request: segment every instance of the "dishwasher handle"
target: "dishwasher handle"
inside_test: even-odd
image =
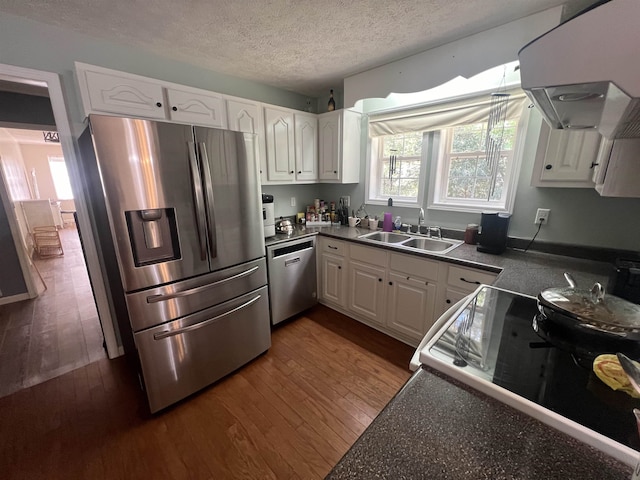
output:
[[[269,256],[274,259],[280,257],[294,253],[299,253],[301,252],[315,249],[314,238],[309,240],[298,242],[289,242],[281,246],[277,245],[269,248]]]

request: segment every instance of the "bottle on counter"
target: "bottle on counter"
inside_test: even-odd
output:
[[[333,89],[331,89],[330,92],[330,96],[329,98],[327,110],[330,111],[334,111],[336,107],[334,98],[333,97]]]
[[[391,232],[393,228],[392,214],[389,212],[385,212],[383,218],[383,231],[386,232]]]
[[[464,243],[473,245],[477,244],[479,228],[478,224],[468,224],[465,230],[464,235]]]
[[[394,221],[394,226],[395,230],[401,230],[402,225],[402,221],[400,216],[397,216]]]

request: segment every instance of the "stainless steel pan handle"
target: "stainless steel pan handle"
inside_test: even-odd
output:
[[[203,165],[203,172],[208,204],[209,228],[208,227],[209,241],[209,245],[211,258],[217,258],[217,247],[215,214],[213,188],[213,185],[211,177],[209,161],[206,149],[206,146],[204,142],[199,142],[199,150]]]
[[[196,330],[216,322],[221,319],[251,305],[261,298],[261,294],[257,296],[241,305],[210,319],[182,328],[171,331],[163,331],[153,335],[154,340],[159,340]]]
[[[204,205],[203,193],[201,177],[197,157],[195,143],[193,142],[188,142],[189,150],[189,157],[192,180],[192,185],[195,203],[197,224],[199,245],[200,247],[200,256],[201,260],[207,260],[206,241],[206,213]]]
[[[188,296],[194,294],[230,281],[250,275],[259,269],[257,265],[250,269],[214,282],[208,284],[182,291],[164,295],[153,295],[146,298],[147,303],[156,303],[169,300],[176,298]]]

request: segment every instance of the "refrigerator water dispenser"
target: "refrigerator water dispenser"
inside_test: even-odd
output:
[[[142,266],[180,258],[180,252],[175,217],[175,211],[172,207],[163,209],[151,209],[127,211],[125,213],[135,265]]]

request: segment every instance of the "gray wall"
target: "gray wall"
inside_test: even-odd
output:
[[[305,107],[308,97],[291,92],[207,70],[196,66],[165,58],[131,46],[94,38],[4,13],[0,17],[0,63],[58,73],[62,75],[72,122],[75,134],[79,136],[83,129],[82,123],[83,117],[80,97],[74,72],[74,60],[189,86],[195,87],[301,110]],[[194,57],[193,64],[198,62]],[[313,99],[314,106],[317,99]]]

